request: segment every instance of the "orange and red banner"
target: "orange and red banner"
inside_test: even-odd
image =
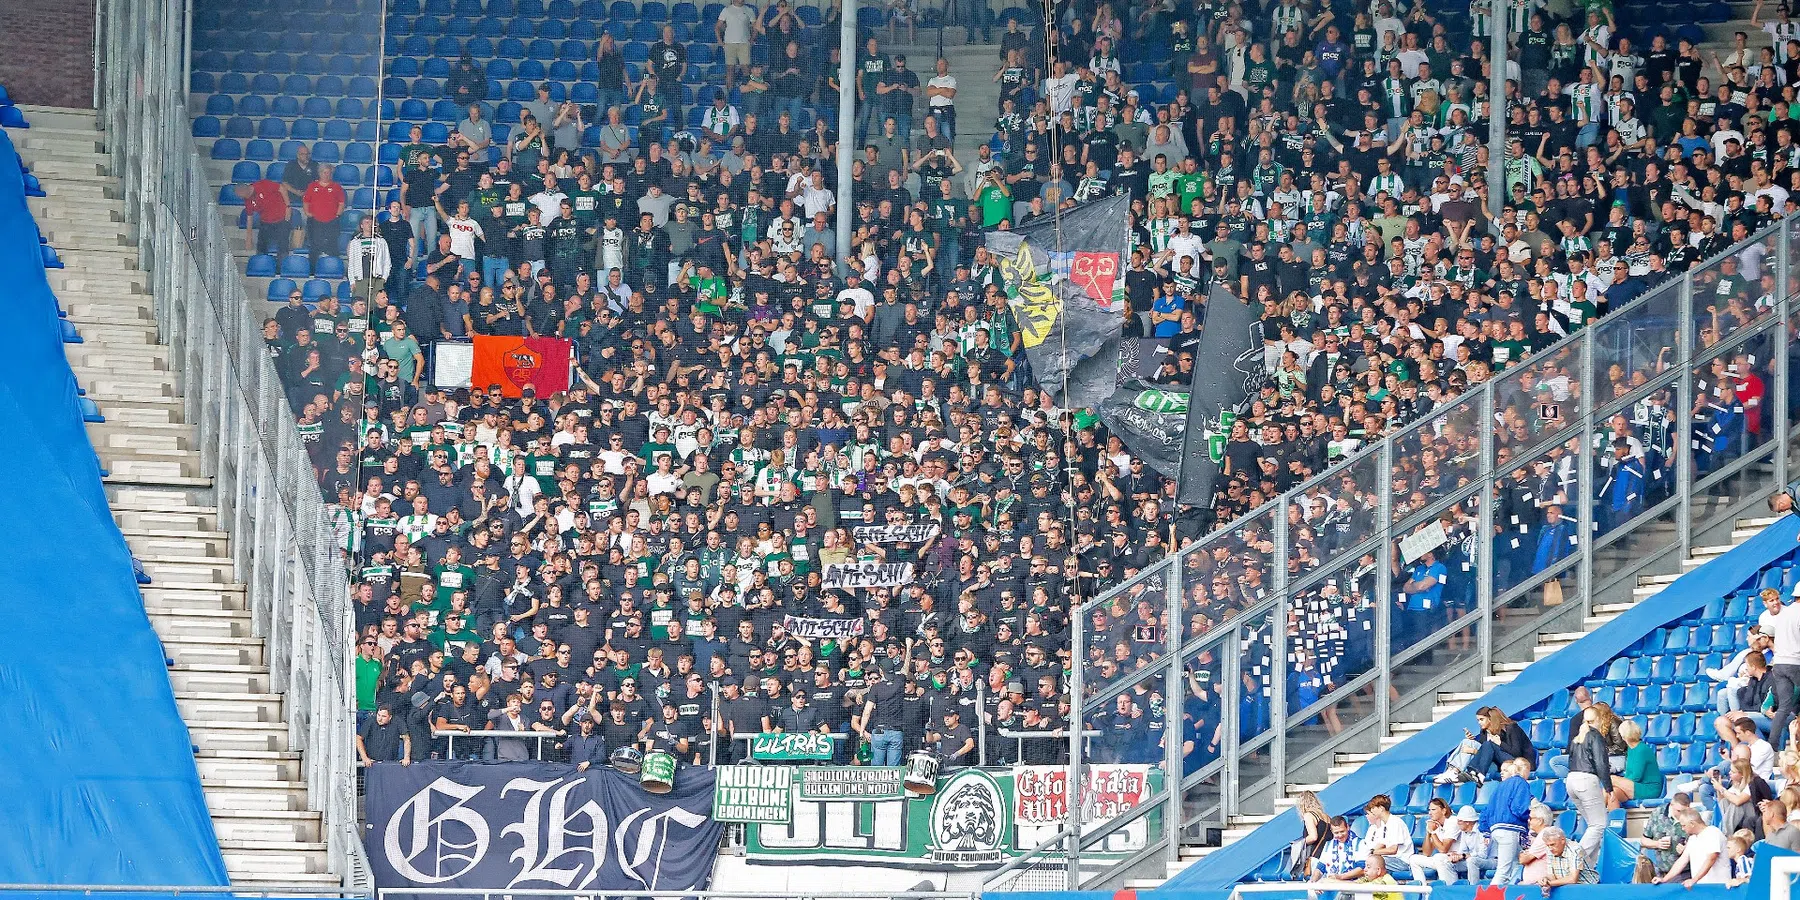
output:
[[[519,397],[525,387],[531,387],[537,396],[545,397],[568,390],[571,376],[572,342],[564,338],[540,337],[478,336],[473,337],[474,354],[471,376],[472,388],[481,389],[498,383],[506,397]]]

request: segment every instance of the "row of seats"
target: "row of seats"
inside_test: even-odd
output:
[[[444,35],[452,37],[498,37],[562,39],[566,37],[598,37],[593,30],[596,22],[614,23],[623,22],[713,26],[724,7],[721,3],[708,3],[703,11],[693,2],[676,2],[671,8],[658,0],[647,0],[640,9],[628,0],[614,0],[607,9],[596,15],[579,17],[572,21],[529,16],[507,17],[496,16],[440,18],[431,16],[411,17],[391,15],[388,20],[389,35]],[[796,8],[796,18],[806,27],[821,27],[823,19],[818,8],[804,5]],[[771,4],[763,17],[765,22],[772,21],[776,12]]]
[[[246,265],[246,275],[252,277],[303,279],[314,277],[325,279],[341,279],[347,276],[344,260],[335,256],[321,256],[314,265],[306,253],[289,253],[279,260],[272,254],[258,254],[251,256]]]
[[[388,188],[378,195],[375,187],[363,186],[349,190],[348,205],[351,210],[358,210],[371,208],[377,205],[384,206],[390,202],[399,199],[399,188]],[[217,198],[218,205],[222,207],[242,207],[244,203],[243,199],[237,195],[235,184],[227,183],[220,187]]]
[[[197,50],[194,57],[194,69],[222,75],[226,73],[258,73],[274,75],[302,74],[320,79],[310,91],[300,90],[292,93],[340,93],[348,88],[342,79],[357,77],[372,78],[380,72],[380,60],[373,51],[361,54],[337,54],[326,57],[312,54],[265,53],[249,50],[231,53],[216,49]],[[338,90],[324,90],[319,84],[334,84]],[[338,79],[327,82],[321,79]]]
[[[313,303],[327,296],[335,296],[340,302],[349,303],[353,298],[350,281],[334,282],[316,278],[300,281],[288,278],[277,278],[270,282],[266,297],[269,302],[285,302],[295,289],[301,290],[304,302]]]

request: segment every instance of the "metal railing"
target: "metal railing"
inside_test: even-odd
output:
[[[155,300],[156,322],[181,382],[187,420],[194,425],[220,528],[231,534],[233,562],[246,591],[255,635],[266,640],[272,691],[282,694],[291,747],[302,752],[308,804],[322,815],[330,869],[352,888],[366,891],[370,884],[355,811],[352,625],[346,572],[328,508],[322,501],[313,468],[260,335],[263,315],[244,289],[232,242],[224,234],[206,166],[190,140],[183,53],[184,5],[132,0],[102,0],[99,6],[98,104],[115,175],[122,180],[126,220],[136,226],[138,248]]]
[[[1080,607],[1073,632],[1075,717],[1092,725],[1124,697],[1166,710],[1168,739],[1158,755],[1171,787],[1147,804],[1164,806],[1174,835],[1155,862],[1174,861],[1182,844],[1216,844],[1232,817],[1274,814],[1292,791],[1328,784],[1339,753],[1378,753],[1394,724],[1431,722],[1440,691],[1480,692],[1488,676],[1517,671],[1535,659],[1539,633],[1581,631],[1596,605],[1630,601],[1639,575],[1675,573],[1696,547],[1727,542],[1735,517],[1786,482],[1797,461],[1788,350],[1800,315],[1793,259],[1800,250],[1800,227],[1791,219],[1776,223],[1571,335],[1478,382],[1384,439]],[[1105,839],[1104,830],[1073,845],[1058,837],[1018,866],[1061,864],[1071,888],[1097,885],[1124,875],[1128,866],[1082,868],[1081,848]],[[1115,621],[1136,611],[1157,624],[1147,645],[1129,646]],[[1522,528],[1512,515],[1535,487],[1534,514],[1549,524],[1548,504],[1566,515],[1548,540],[1527,514]],[[1182,710],[1191,698],[1216,711],[1203,735],[1182,727]],[[1641,485],[1614,459],[1622,439],[1627,459],[1643,453]],[[1436,593],[1428,587],[1425,548],[1442,557]],[[1087,748],[1071,746],[1071,783],[1078,783]],[[1736,403],[1721,397],[1730,381]]]

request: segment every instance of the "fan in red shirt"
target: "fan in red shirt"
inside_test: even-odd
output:
[[[306,227],[306,239],[310,262],[315,265],[320,255],[333,255],[337,250],[339,231],[337,220],[345,210],[347,199],[343,187],[334,181],[329,164],[320,164],[317,169],[317,178],[306,187],[302,202],[307,216]]]
[[[288,248],[292,225],[289,219],[289,204],[284,190],[279,182],[265,177],[249,185],[245,197],[245,210],[247,215],[253,217],[251,223],[256,229],[256,252],[274,254],[285,252]]]

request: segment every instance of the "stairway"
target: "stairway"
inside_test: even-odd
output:
[[[1734,523],[1730,545],[1696,547],[1690,557],[1682,560],[1680,573],[1640,576],[1630,602],[1595,605],[1592,615],[1583,619],[1581,632],[1539,632],[1532,659],[1540,660],[1565,647],[1663,590],[1680,576],[1729,551],[1780,517],[1745,517]],[[1484,696],[1485,691],[1514,680],[1528,663],[1497,663],[1483,681],[1483,692],[1440,692],[1429,721],[1392,723],[1378,745],[1383,752]],[[1167,865],[1168,878],[1218,849],[1235,843],[1275,817],[1271,815],[1232,816],[1222,833],[1220,847],[1181,847],[1179,861]],[[1302,791],[1318,791],[1355,772],[1376,753],[1346,753],[1336,753],[1325,784],[1285,784],[1285,797],[1275,800],[1276,815],[1295,804],[1294,797]],[[1165,879],[1142,878],[1127,880],[1125,887],[1142,890],[1159,887]],[[1647,812],[1632,811],[1627,823],[1628,834],[1637,834]]]
[[[159,337],[147,278],[140,269],[134,227],[127,219],[96,117],[92,111],[27,107],[28,129],[9,133],[49,196],[31,200],[31,212],[67,267],[48,272],[59,302],[86,342],[65,347],[76,376],[107,421],[88,425],[115,519],[151,582],[142,589],[145,608],[164,646],[177,703],[188,725],[204,792],[232,885],[337,887],[341,880],[329,871],[319,812],[310,809],[300,753],[291,751],[282,695],[274,692],[263,638],[254,633],[245,590],[232,561],[230,535],[221,530],[191,426],[186,424],[179,374]]]

